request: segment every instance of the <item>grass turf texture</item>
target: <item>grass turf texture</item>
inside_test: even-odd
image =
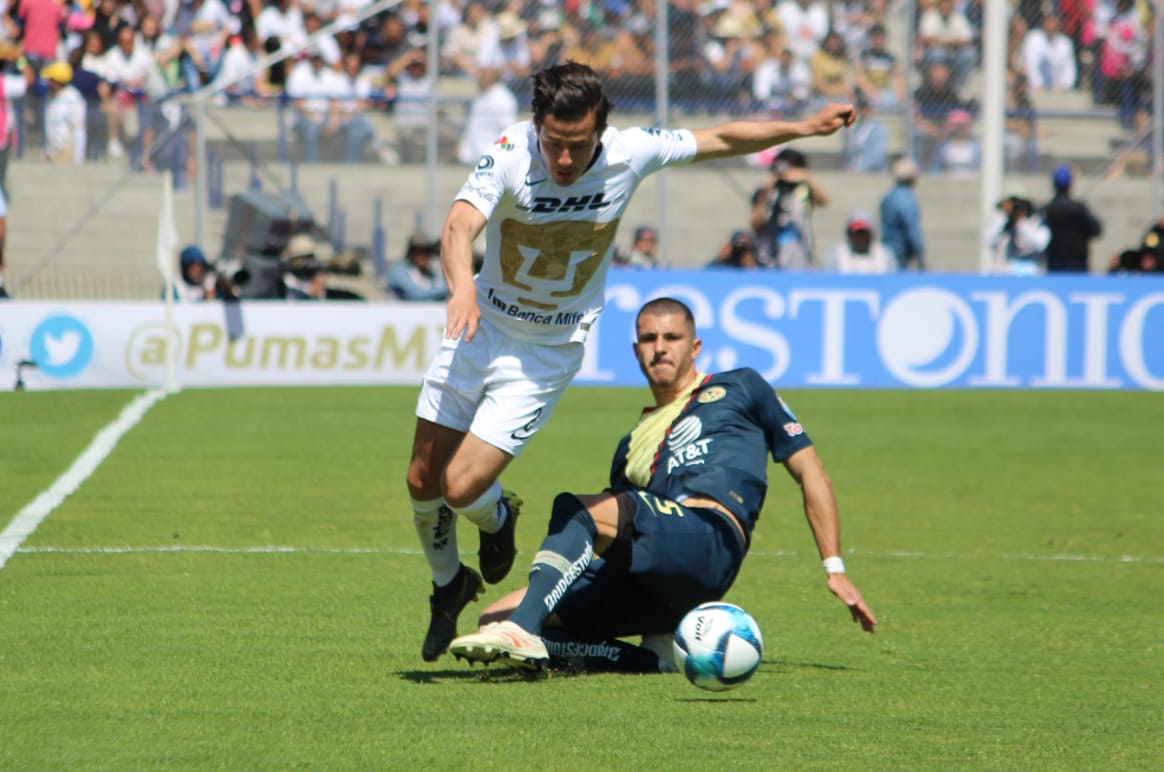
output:
[[[532,683],[501,668],[473,669],[446,656],[429,666],[418,657],[427,617],[428,575],[416,544],[402,481],[411,438],[414,389],[258,389],[185,391],[156,405],[91,478],[47,520],[0,572],[0,769],[593,768],[1151,768],[1163,758],[1164,536],[1158,463],[1164,399],[1148,393],[791,392],[785,395],[816,442],[839,490],[849,571],[883,623],[876,636],[863,635],[827,591],[793,483],[774,466],[769,500],[741,577],[727,598],[754,614],[766,637],[765,661],[751,683],[723,695],[700,692],[678,676],[555,676]],[[519,566],[488,598],[520,586],[557,490],[596,491],[605,484],[612,445],[636,416],[646,391],[576,389],[503,480],[528,502],[518,530]],[[134,395],[129,391],[0,394],[0,526],[49,484]],[[473,565],[477,536],[463,524],[459,547]],[[247,552],[270,546],[294,547],[294,552]],[[479,603],[461,621],[468,630]]]

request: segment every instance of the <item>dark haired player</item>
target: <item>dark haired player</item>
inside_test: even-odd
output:
[[[637,315],[635,353],[656,401],[618,445],[612,465],[610,488],[597,495],[558,494],[554,502],[547,535],[533,561],[528,587],[506,596],[486,609],[479,632],[455,639],[449,648],[456,656],[485,663],[500,659],[519,667],[535,669],[548,662],[551,654],[582,653],[596,667],[604,657],[611,668],[646,670],[659,669],[659,660],[644,650],[613,640],[623,636],[672,633],[685,613],[699,603],[722,599],[737,576],[766,496],[768,456],[783,464],[802,489],[805,513],[826,572],[828,588],[848,607],[852,616],[867,632],[874,632],[876,619],[847,575],[840,554],[839,516],[832,484],[804,428],[759,373],[749,367],[711,375],[699,373],[694,364],[701,347],[690,310],[677,300],[662,298],[647,303]],[[562,629],[542,640],[543,627],[551,622]],[[605,642],[587,650],[584,642]]]
[[[804,121],[734,121],[702,130],[615,129],[606,124],[611,104],[597,75],[586,65],[570,62],[540,71],[533,76],[532,120],[511,126],[482,157],[449,210],[441,240],[442,265],[450,291],[444,342],[426,372],[418,401],[413,449],[407,479],[416,529],[432,573],[431,618],[422,649],[423,660],[435,661],[455,635],[457,615],[489,584],[505,578],[515,558],[514,530],[520,499],[502,490],[497,478],[547,420],[583,361],[584,341],[603,307],[605,278],[613,254],[617,227],[631,196],[644,177],[664,167],[751,153],[798,138],[831,134],[854,120],[850,105],[830,105]],[[456,534],[456,516],[464,516],[480,530],[479,573],[459,562]],[[472,244],[483,231],[486,239],[483,266],[474,277]]]

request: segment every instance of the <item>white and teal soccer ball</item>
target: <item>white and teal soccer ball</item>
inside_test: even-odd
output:
[[[763,646],[761,631],[753,618],[739,606],[723,602],[710,602],[699,605],[686,614],[675,633],[674,642],[675,664],[693,685],[711,691],[725,691],[743,684],[756,672],[761,661]]]

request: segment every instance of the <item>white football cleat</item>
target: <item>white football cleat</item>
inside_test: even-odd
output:
[[[485,625],[478,632],[458,637],[449,645],[449,651],[458,659],[465,659],[471,662],[491,663],[500,660],[515,667],[528,670],[539,670],[549,662],[549,653],[540,637],[528,632],[513,622],[506,620]]]
[[[666,633],[657,633],[642,636],[640,646],[656,654],[659,659],[659,673],[675,673],[679,671],[675,662],[674,645],[674,635]]]

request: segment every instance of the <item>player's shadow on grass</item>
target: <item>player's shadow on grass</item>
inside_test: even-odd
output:
[[[812,669],[832,671],[848,671],[853,668],[843,665],[829,664],[813,662],[794,662],[782,660],[777,660],[763,659],[760,665],[766,669],[788,670],[803,669]]]
[[[473,681],[500,683],[526,682],[541,680],[551,676],[544,672],[531,672],[509,667],[500,666],[496,667],[478,667],[470,669],[419,670],[397,672],[399,677],[416,684],[427,684],[454,681],[460,682]]]

